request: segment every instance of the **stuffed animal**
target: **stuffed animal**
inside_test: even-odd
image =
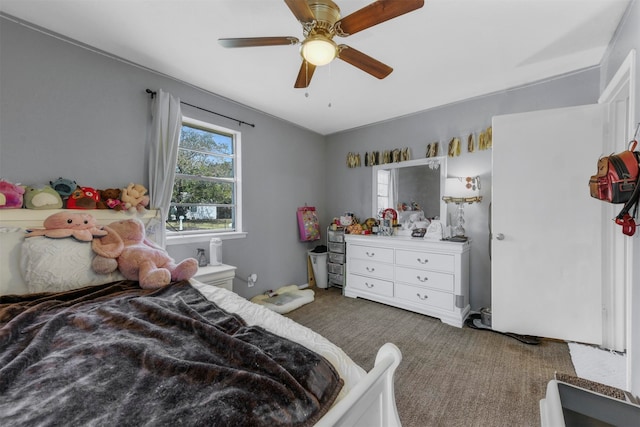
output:
[[[95,209],[99,200],[99,194],[94,188],[88,187],[82,187],[78,186],[72,193],[69,197],[66,202],[66,208],[71,209]]]
[[[25,190],[22,186],[17,185],[4,180],[0,180],[0,208],[9,209],[22,208],[23,202],[23,197]]]
[[[108,273],[113,264],[110,260],[116,259],[118,269],[125,278],[131,280],[137,280],[143,289],[156,289],[167,285],[172,281],[188,280],[196,274],[198,269],[198,261],[193,258],[188,258],[177,264],[165,250],[154,244],[146,238],[144,225],[137,217],[111,223],[104,229],[109,233],[104,237],[93,240],[92,245],[93,251],[97,254],[92,265],[95,272],[102,274]]]
[[[76,182],[72,180],[60,177],[54,181],[50,181],[51,187],[60,195],[63,200],[71,195],[78,186]]]
[[[127,187],[123,189],[120,197],[125,209],[131,213],[139,212],[141,213],[145,211],[149,203],[149,198],[146,194],[147,190],[143,185],[139,184],[130,183]]]
[[[28,186],[25,188],[24,201],[24,207],[28,209],[57,209],[62,208],[63,204],[61,196],[49,185],[42,185],[40,186]]]
[[[123,204],[120,198],[121,196],[121,189],[117,188],[110,188],[103,190],[98,190],[99,195],[100,197],[97,203],[97,209],[112,209],[120,212],[123,208]]]
[[[91,242],[94,237],[101,237],[109,234],[102,227],[98,227],[95,219],[92,215],[81,213],[58,212],[47,217],[43,223],[44,229],[27,229],[25,237],[43,236],[51,238],[61,238],[72,237],[81,242]]]

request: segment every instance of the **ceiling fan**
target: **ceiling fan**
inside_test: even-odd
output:
[[[378,0],[341,19],[339,7],[332,0],[284,0],[293,14],[302,25],[304,37],[302,43],[297,37],[262,37],[240,38],[219,38],[219,43],[225,48],[253,47],[301,44],[300,51],[303,61],[294,86],[296,88],[304,88],[308,87],[316,67],[328,64],[336,57],[366,72],[379,79],[383,79],[393,71],[391,67],[349,46],[342,44],[338,45],[333,40],[334,36],[346,37],[373,26],[420,8],[424,5],[424,0]]]

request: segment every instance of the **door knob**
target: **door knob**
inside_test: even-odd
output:
[[[499,240],[504,240],[505,236],[503,235],[505,234],[499,233],[496,235],[496,239]]]

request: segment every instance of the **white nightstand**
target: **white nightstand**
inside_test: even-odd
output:
[[[221,287],[233,291],[233,279],[235,276],[236,267],[228,265],[223,264],[215,266],[209,265],[203,267],[199,267],[198,272],[194,278],[203,283],[208,285]]]

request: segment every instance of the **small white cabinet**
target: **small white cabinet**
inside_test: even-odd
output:
[[[207,265],[208,266],[199,267],[197,274],[194,278],[203,283],[208,285],[221,287],[231,291],[233,291],[233,279],[235,276],[236,267],[228,265],[222,264],[217,266]]]
[[[470,242],[457,242],[435,241],[399,236],[386,237],[379,236],[345,235],[347,255],[345,297],[360,297],[435,317],[450,325],[461,327],[470,310],[469,299],[469,256]]]

